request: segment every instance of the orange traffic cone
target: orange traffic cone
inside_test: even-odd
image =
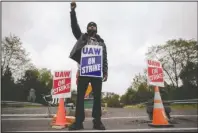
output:
[[[65,128],[67,126],[67,122],[65,117],[66,115],[66,113],[64,105],[64,100],[65,99],[61,98],[59,104],[58,110],[56,115],[55,124],[54,122],[52,128],[61,129]]]
[[[71,116],[66,116],[66,111],[64,105],[64,101],[62,97],[60,100],[60,101],[57,113],[53,116],[51,123],[52,128],[60,129],[64,128],[69,125],[70,125],[75,122],[75,117]]]
[[[167,117],[165,113],[164,107],[162,102],[159,90],[159,89],[156,85],[155,90],[154,103],[153,114],[153,118],[152,123],[147,124],[150,126],[157,127],[171,127],[174,125],[170,124],[169,123]]]
[[[73,116],[65,116],[66,120],[66,123],[68,126],[74,123],[75,121],[75,117]],[[53,117],[51,122],[51,126],[54,126],[56,122],[57,115],[55,114]]]

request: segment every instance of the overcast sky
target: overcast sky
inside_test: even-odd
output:
[[[172,2],[168,3],[160,2],[138,2],[119,2],[115,3],[111,2],[77,2],[77,18],[82,31],[86,32],[87,23],[94,20],[98,26],[98,33],[105,41],[107,48],[109,67],[109,74],[108,81],[103,84],[103,91],[114,92],[118,94],[123,94],[131,83],[131,81],[135,74],[142,73],[144,68],[146,68],[145,55],[148,46],[165,43],[168,39],[179,39],[177,38],[189,39],[193,38],[197,40],[197,4],[192,2]],[[2,2],[2,31],[3,37],[12,33],[20,37],[26,50],[29,52],[33,63],[39,68],[45,67],[53,70],[63,70],[72,69],[73,75],[72,84],[72,88],[76,88],[75,81],[75,75],[77,68],[76,62],[68,58],[70,51],[75,43],[76,41],[72,33],[70,23],[70,3],[68,2],[20,2]]]

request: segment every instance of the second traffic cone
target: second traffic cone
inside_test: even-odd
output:
[[[156,85],[155,90],[154,102],[153,113],[153,118],[152,123],[147,124],[150,126],[157,127],[171,127],[174,125],[170,124],[169,123],[167,117],[165,113],[164,107],[162,102],[159,90],[159,89]]]
[[[55,124],[54,122],[52,128],[61,129],[66,127],[67,126],[67,122],[65,117],[66,115],[66,113],[64,105],[64,99],[62,98],[60,98],[60,100],[57,113],[56,115]]]
[[[66,120],[68,126],[74,123],[75,121],[75,117],[73,116],[65,116]],[[51,126],[54,126],[56,121],[57,115],[55,114],[52,119],[51,124]]]

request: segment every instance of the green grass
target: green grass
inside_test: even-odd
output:
[[[24,105],[23,107],[27,108],[38,107],[45,107],[41,105]]]
[[[169,106],[172,108],[170,109],[198,109],[198,104],[173,104]],[[145,109],[145,105],[141,104],[136,104],[138,105],[126,105],[122,108],[128,108],[141,109]]]
[[[172,104],[171,107],[173,109],[197,109],[198,108],[198,104]]]
[[[131,108],[140,109],[144,109],[145,107],[146,106],[142,104],[138,104],[136,105],[126,105],[122,108]]]
[[[43,105],[34,105],[28,104],[30,105],[26,104],[27,105],[19,104],[1,104],[1,107],[5,108],[9,107],[20,108],[26,108],[39,107],[43,107]]]

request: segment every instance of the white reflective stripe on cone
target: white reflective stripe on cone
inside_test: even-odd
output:
[[[55,98],[54,97],[53,104],[56,104],[57,103],[57,99]]]
[[[52,100],[52,104],[54,104],[55,103],[55,99],[53,98]]]
[[[162,103],[154,103],[154,109],[159,108],[159,109],[163,109],[163,107]]]
[[[55,104],[56,103],[56,99],[54,97],[53,99],[53,104]]]
[[[58,99],[57,98],[53,98],[53,104],[57,104],[58,103]]]
[[[154,100],[161,100],[161,97],[159,92],[155,92]]]
[[[54,104],[58,104],[60,102],[60,98],[52,98],[52,101],[49,103]],[[64,103],[66,100],[66,98],[64,98]]]
[[[58,98],[55,98],[55,104],[59,103],[58,102]]]

